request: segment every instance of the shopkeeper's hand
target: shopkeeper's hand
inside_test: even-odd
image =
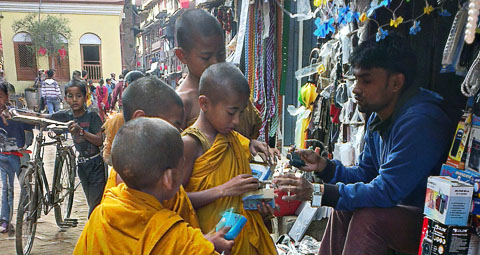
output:
[[[319,172],[319,173],[323,171],[327,165],[327,161],[325,158],[321,157],[317,151],[315,151],[308,149],[301,149],[299,150],[295,150],[295,151],[305,163],[306,165],[302,167],[299,168],[300,170],[312,172]]]
[[[282,200],[287,201],[299,200],[300,201],[307,201],[311,200],[312,195],[313,191],[313,185],[309,181],[302,177],[297,177],[293,174],[285,174],[274,179],[273,182],[277,187],[276,189],[287,194],[282,197]]]

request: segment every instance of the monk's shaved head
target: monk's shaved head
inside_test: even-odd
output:
[[[121,127],[115,137],[112,147],[112,161],[114,169],[117,171],[128,187],[139,190],[143,190],[153,188],[162,176],[165,170],[176,168],[183,157],[183,142],[177,129],[165,121],[157,118],[149,118],[142,117],[129,121]]]
[[[168,85],[154,76],[140,78],[131,83],[125,90],[122,95],[123,113],[125,121],[132,119],[133,113],[138,110],[144,111],[146,116],[150,116],[155,117],[169,113],[171,111],[171,107],[179,107],[183,109],[183,105],[182,101],[176,92]]]
[[[177,45],[185,50],[189,50],[194,47],[195,43],[195,39],[199,36],[204,37],[217,36],[221,36],[223,39],[224,33],[221,26],[219,22],[216,18],[206,11],[202,9],[191,9],[184,11],[176,21],[175,26],[175,37]]]
[[[199,94],[207,97],[214,102],[217,102],[223,100],[228,100],[228,96],[245,96],[248,98],[250,95],[250,89],[247,80],[241,71],[234,65],[230,63],[224,62],[212,65],[205,70],[201,77],[199,85]]]

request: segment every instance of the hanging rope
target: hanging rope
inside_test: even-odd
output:
[[[467,97],[471,97],[476,95],[480,88],[480,52],[479,52],[468,72],[462,84],[461,85],[461,93]]]

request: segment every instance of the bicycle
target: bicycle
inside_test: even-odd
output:
[[[32,248],[36,230],[37,220],[41,217],[42,209],[46,216],[54,208],[56,223],[60,228],[77,227],[77,220],[69,218],[71,213],[73,201],[74,193],[78,185],[75,187],[75,173],[76,168],[75,155],[73,149],[73,145],[63,145],[66,141],[65,134],[68,130],[69,123],[64,123],[42,118],[20,115],[13,110],[13,120],[36,125],[39,131],[36,137],[33,158],[21,169],[20,180],[21,190],[17,213],[16,229],[16,250],[18,255],[28,255]],[[56,145],[56,156],[52,187],[50,188],[43,165],[44,147],[51,145]],[[47,143],[43,132],[48,130],[48,135],[53,141]]]

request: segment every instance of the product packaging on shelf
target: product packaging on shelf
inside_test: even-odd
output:
[[[472,201],[471,214],[474,216],[480,216],[480,198],[474,197]]]
[[[472,199],[473,187],[471,184],[454,179],[448,176],[432,176],[428,178],[425,205],[424,210],[424,214],[430,218],[447,225],[466,226],[468,221]]]
[[[418,255],[468,255],[470,236],[468,232],[469,227],[463,226],[456,226],[446,225],[424,216],[424,218]]]
[[[446,164],[462,170],[465,169],[465,165],[467,150],[466,148],[471,125],[471,114],[465,114],[462,119],[458,124],[455,134],[448,156]]]
[[[480,172],[473,171],[466,169],[468,170],[460,170],[448,165],[444,164],[443,163],[440,174],[442,176],[449,176],[455,179],[466,182],[470,184],[474,187],[473,191],[474,197],[480,197]]]
[[[466,161],[466,169],[476,171],[480,171],[480,126],[476,126],[474,125],[471,129],[468,145],[468,151]]]
[[[479,241],[480,241],[478,236],[474,234],[470,234],[470,238],[469,247],[467,255],[478,255],[480,254],[479,245]]]

